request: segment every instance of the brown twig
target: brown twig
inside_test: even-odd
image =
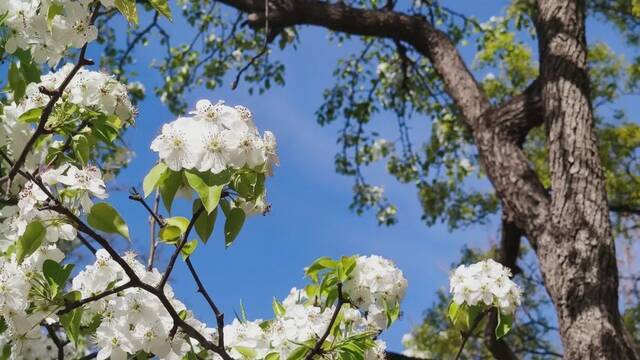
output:
[[[175,265],[177,258],[188,241],[188,237],[194,225],[196,220],[203,211],[205,207],[200,207],[194,214],[187,227],[180,243],[177,245],[175,250],[170,259],[166,269],[161,280],[157,286],[158,290],[162,291]]]
[[[336,307],[325,332],[317,342],[309,354],[308,353],[304,360],[312,360],[314,356],[323,354],[322,346],[330,334],[333,327],[336,321],[340,311],[345,301],[342,291],[342,284],[338,282],[337,286],[338,296]]]

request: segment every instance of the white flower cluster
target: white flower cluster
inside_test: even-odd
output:
[[[76,239],[77,231],[72,225],[68,223],[65,217],[51,210],[41,210],[40,208],[47,203],[48,197],[44,190],[30,180],[23,187],[18,196],[18,206],[6,206],[0,210],[0,251],[6,251],[25,231],[29,223],[39,221],[45,226],[46,232],[45,239],[52,243],[56,242],[60,239],[72,241]],[[91,166],[81,169],[71,165],[64,165],[59,168],[47,170],[41,174],[41,179],[48,192],[59,193],[68,190],[65,197],[66,205],[73,209],[80,208],[87,214],[93,204],[91,196],[102,199],[107,197],[105,185],[101,177],[101,172],[97,167]],[[58,184],[64,185],[61,189],[56,189]]]
[[[453,301],[459,305],[465,303],[470,306],[472,306],[482,303],[487,306],[494,306],[506,313],[513,313],[521,300],[521,291],[517,285],[510,278],[511,274],[509,269],[492,259],[488,259],[468,266],[462,265],[455,269],[450,278],[450,291],[453,295]]]
[[[52,67],[56,65],[63,56],[66,50],[70,48],[79,48],[97,38],[97,28],[90,24],[92,10],[89,6],[95,1],[89,0],[13,0],[0,2],[0,14],[7,14],[6,25],[11,29],[5,46],[6,52],[13,53],[19,48],[30,50],[35,61],[41,64],[46,62]],[[113,0],[100,0],[103,5],[109,7],[114,5]]]
[[[386,309],[394,308],[404,297],[408,283],[401,270],[397,268],[392,261],[376,255],[370,256],[361,256],[356,259],[356,265],[351,276],[344,284],[343,290],[353,304],[362,310],[366,312],[369,323],[379,329],[385,329],[387,325]]]
[[[272,320],[241,321],[236,319],[224,328],[225,343],[230,350],[230,355],[234,358],[241,358],[246,357],[246,349],[251,349],[252,355],[257,359],[265,358],[269,353],[277,353],[281,359],[285,359],[304,342],[311,340],[317,340],[325,333],[336,307],[323,308],[309,304],[305,291],[293,288],[288,296],[282,301],[283,313],[278,315]],[[370,324],[360,311],[345,304],[341,311],[343,320],[340,325],[341,337],[347,337],[365,332],[379,330]],[[384,341],[376,341],[376,347],[367,351],[366,360],[383,360],[386,347]],[[336,340],[332,334],[327,338],[328,342]]]
[[[115,115],[124,122],[131,120],[135,112],[128,95],[127,87],[106,73],[80,69],[73,77],[65,89],[63,98],[73,104],[93,110],[109,116]],[[57,71],[42,75],[40,83],[31,83],[26,87],[25,97],[20,104],[13,104],[8,107],[10,111],[4,116],[16,120],[27,111],[32,109],[46,106],[49,100],[49,96],[44,94],[40,91],[41,86],[52,92],[58,88],[73,69],[74,64],[66,64]]]
[[[84,316],[100,316],[102,320],[96,331],[95,344],[99,351],[96,359],[126,360],[127,354],[134,355],[140,351],[154,354],[160,359],[180,360],[191,350],[191,345],[185,335],[179,331],[174,337],[170,334],[173,324],[172,318],[158,298],[146,291],[139,288],[129,288],[117,294],[108,296],[87,305]],[[88,266],[72,280],[72,290],[80,291],[83,298],[101,293],[110,288],[122,285],[127,282],[128,278],[122,269],[109,255],[106,251],[101,249],[96,254],[96,262]],[[165,292],[176,312],[186,314],[184,321],[197,330],[210,341],[215,341],[217,335],[214,329],[207,328],[205,324],[197,320],[175,296],[170,286],[166,285]],[[144,283],[153,285],[160,282],[162,275],[155,269],[147,271],[131,252],[123,257]]]
[[[219,173],[229,167],[238,169],[243,167],[247,167],[271,175],[273,165],[277,165],[279,161],[276,151],[276,139],[271,132],[265,131],[262,138],[253,122],[252,114],[246,107],[240,106],[231,107],[226,105],[221,101],[213,105],[209,100],[199,100],[196,106],[196,110],[191,113],[192,117],[181,117],[170,123],[163,125],[161,134],[151,143],[151,149],[159,153],[160,159],[164,161],[170,169],[177,171],[184,169],[196,169],[203,172],[210,171],[214,173]]]
[[[73,78],[65,90],[63,97],[63,102],[58,102],[57,108],[62,108],[64,103],[69,103],[110,116],[116,116],[125,124],[133,121],[135,110],[129,98],[126,86],[104,73],[81,69]],[[13,103],[4,107],[3,113],[0,117],[0,146],[7,146],[11,154],[19,154],[35,130],[31,124],[19,120],[22,115],[33,109],[45,107],[50,97],[40,92],[40,86],[52,91],[57,89],[67,76],[73,67],[70,63],[55,72],[43,75],[40,83],[31,83],[27,86],[24,99],[17,103]],[[25,164],[27,168],[32,169],[45,161],[47,146],[42,146],[30,153]],[[48,128],[56,127],[55,116],[49,119]],[[68,121],[63,116],[59,120]]]
[[[11,344],[13,359],[45,359],[37,356],[47,342],[39,343],[34,340],[42,338],[40,323],[52,319],[51,311],[46,311],[37,307],[31,306],[31,299],[32,279],[41,271],[43,262],[48,259],[59,261],[64,257],[63,253],[53,246],[43,246],[19,265],[14,254],[11,258],[0,258],[0,315],[4,320],[8,329],[4,332],[1,342]]]

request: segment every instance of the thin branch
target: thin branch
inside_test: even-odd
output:
[[[155,216],[151,216],[149,221],[150,229],[150,243],[148,261],[147,266],[147,270],[150,271],[153,267],[155,256],[156,251],[158,243],[156,239],[156,229],[155,225],[157,221]],[[154,202],[153,214],[158,214],[160,199],[160,192],[156,190]],[[164,226],[164,223],[158,222],[160,227]]]
[[[49,336],[57,347],[57,359],[60,360],[64,360],[64,346],[67,344],[61,340],[56,333],[55,329],[49,324],[44,323],[43,325],[47,331],[47,332]]]
[[[197,291],[202,294],[214,313],[216,320],[218,331],[218,347],[224,350],[225,349],[224,340],[224,313],[222,313],[213,301],[200,279],[190,259],[191,258],[187,258],[186,263],[193,278],[197,285]]]
[[[78,301],[74,302],[67,303],[65,307],[57,312],[57,315],[63,315],[70,312],[75,309],[84,305],[92,302],[97,301],[103,298],[117,293],[132,287],[136,285],[133,281],[129,281],[129,282],[114,288]]]
[[[176,248],[170,259],[166,269],[160,282],[157,286],[158,290],[162,291],[175,265],[177,258],[188,241],[188,237],[194,225],[196,220],[203,211],[205,207],[200,207],[194,214],[186,229],[181,241]]]
[[[133,200],[142,204],[143,206],[154,220],[162,227],[166,224],[165,223],[161,216],[157,214],[157,210],[155,211],[151,209],[151,208],[146,202],[143,196],[139,193],[135,187],[131,187],[130,192],[129,199]]]
[[[76,236],[83,244],[84,245],[95,255],[97,251],[95,247],[83,236],[81,234],[77,234]]]
[[[316,343],[314,347],[309,354],[308,353],[304,360],[312,360],[314,356],[323,354],[322,346],[328,337],[336,321],[340,311],[345,301],[342,291],[342,284],[338,282],[337,286],[338,296],[336,307],[328,325],[324,333],[321,337]]]
[[[464,333],[463,336],[462,342],[458,351],[454,359],[455,360],[459,360],[462,354],[464,348],[467,342],[473,333],[484,317],[487,313],[487,311],[484,311],[484,312],[477,316],[473,323],[468,332]]]

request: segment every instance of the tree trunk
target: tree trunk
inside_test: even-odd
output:
[[[538,17],[536,26],[538,30],[541,67],[540,83],[544,118],[548,125],[549,159],[552,185],[549,224],[537,240],[537,250],[546,286],[556,306],[566,359],[638,359],[633,346],[626,335],[618,308],[618,273],[602,168],[598,154],[590,96],[585,31],[585,10],[583,1],[539,0],[538,5]]]

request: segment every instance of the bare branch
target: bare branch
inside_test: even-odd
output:
[[[336,322],[337,318],[342,307],[346,301],[342,292],[342,284],[338,282],[337,286],[338,296],[337,303],[327,328],[324,333],[316,343],[312,350],[307,355],[304,360],[311,360],[317,355],[321,355],[325,352],[322,350],[322,346],[330,334],[331,330]]]

